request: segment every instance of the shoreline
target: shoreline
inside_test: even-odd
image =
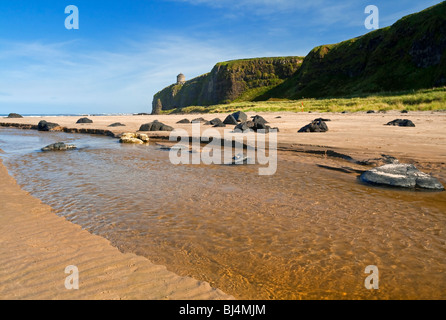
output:
[[[0,211],[0,259],[2,263],[0,270],[0,300],[53,300],[129,300],[215,300],[235,299],[219,290],[211,287],[208,283],[188,277],[182,277],[167,270],[165,266],[156,265],[143,257],[128,253],[122,253],[107,240],[91,233],[55,214],[50,206],[44,204],[19,187],[13,177],[9,175],[6,168],[0,159],[0,201],[2,205]],[[65,273],[65,267],[75,265],[79,270],[79,290],[66,290],[65,279],[70,275]]]
[[[278,127],[280,131],[277,136],[278,142],[277,147],[278,151],[293,152],[319,155],[341,159],[359,164],[368,165],[381,164],[380,159],[385,155],[394,157],[403,162],[408,162],[422,167],[438,166],[446,168],[446,112],[419,111],[402,114],[398,111],[390,111],[386,113],[367,114],[363,112],[342,114],[338,113],[252,112],[247,112],[248,118],[257,114],[263,116],[269,123],[271,127]],[[211,128],[218,131],[223,138],[224,130],[233,129],[230,125],[225,128],[213,128],[209,126],[201,125],[200,136],[194,136],[190,124],[176,124],[180,120],[186,118],[190,120],[200,117],[210,120],[216,118],[224,119],[230,113],[220,113],[216,114],[160,115],[135,115],[89,116],[95,122],[91,124],[76,124],[78,116],[69,116],[51,117],[50,121],[61,125],[53,131],[61,131],[69,133],[98,134],[117,138],[121,134],[125,132],[137,132],[142,124],[158,120],[176,129],[186,130],[192,140],[206,136],[206,130]],[[13,127],[21,129],[37,129],[38,122],[49,117],[27,117],[19,119],[0,118],[0,127]],[[296,133],[300,128],[318,117],[328,118],[332,120],[327,123],[330,131],[323,133]],[[385,126],[384,124],[397,118],[412,120],[417,126],[412,128]],[[169,139],[170,132],[145,132],[153,142],[164,142]],[[125,123],[126,127],[107,127],[114,122]]]

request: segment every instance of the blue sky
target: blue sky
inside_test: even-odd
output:
[[[367,5],[376,5],[380,12],[380,27],[389,26],[403,16],[416,12],[441,2],[437,0],[414,1],[410,0],[342,0],[336,1],[318,0],[90,0],[15,0],[0,2],[0,115],[12,112],[25,113],[121,113],[150,112],[152,97],[158,91],[175,82],[176,75],[181,72],[189,79],[210,71],[216,62],[243,58],[272,56],[305,55],[315,46],[343,41],[370,32],[364,26],[365,15],[364,10]],[[64,23],[67,16],[64,8],[69,5],[76,5],[79,9],[79,30],[67,30]]]

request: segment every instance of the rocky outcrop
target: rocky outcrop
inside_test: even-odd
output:
[[[19,114],[15,113],[11,113],[6,117],[9,118],[23,118],[23,116]]]
[[[237,125],[238,123],[236,119],[235,119],[233,115],[228,115],[223,122],[224,124],[231,125]]]
[[[243,132],[247,130],[251,130],[255,132],[269,133],[272,130],[279,132],[279,128],[272,128],[266,124],[267,122],[263,117],[259,116],[254,116],[253,118],[252,116],[252,121],[248,121],[242,122],[235,127],[233,131],[238,131]]]
[[[309,124],[303,127],[298,131],[299,133],[312,132],[324,132],[328,131],[328,127],[326,123],[321,119],[316,119]]]
[[[60,127],[60,125],[56,123],[46,122],[48,121],[43,120],[39,122],[37,128],[40,131],[51,131],[56,128]]]
[[[66,144],[63,142],[59,142],[47,146],[41,149],[41,150],[46,152],[51,151],[64,151],[76,149],[76,145]]]
[[[191,122],[191,121],[187,119],[183,119],[179,121],[178,120],[177,124],[190,124]]]
[[[80,124],[90,124],[94,122],[92,120],[85,117],[83,118],[81,118],[75,123]]]
[[[386,125],[391,126],[411,127],[415,127],[415,125],[411,120],[405,119],[396,119],[392,121],[387,123]]]
[[[140,127],[139,131],[173,131],[174,129],[170,126],[166,125],[162,123],[157,120],[154,121],[150,123],[144,124]]]
[[[183,84],[179,83],[173,84],[157,93],[153,98],[152,107],[152,114],[158,114],[163,110],[168,110],[190,106],[205,106],[231,102],[237,99],[242,100],[253,100],[261,94],[280,84],[296,72],[302,63],[304,57],[276,57],[274,58],[261,58],[237,60],[225,62],[217,63],[214,67],[211,72],[187,81]]]
[[[115,127],[126,126],[126,125],[119,122],[111,124],[107,127]]]
[[[435,178],[418,170],[414,165],[394,163],[395,164],[389,164],[378,167],[365,172],[360,177],[361,181],[371,184],[414,189],[416,188],[434,190],[440,191],[444,190],[444,186]]]

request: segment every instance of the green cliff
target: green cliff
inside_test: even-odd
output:
[[[404,17],[389,27],[373,31],[362,36],[336,44],[319,46],[313,49],[305,58],[299,57],[265,58],[237,60],[217,64],[211,72],[181,84],[174,84],[157,93],[153,100],[153,112],[158,113],[162,110],[168,110],[190,106],[206,106],[241,101],[257,101],[268,100],[272,98],[285,99],[315,98],[366,95],[370,93],[412,90],[446,86],[446,0],[439,4],[417,13]]]
[[[354,95],[387,91],[396,91],[438,87],[446,85],[446,1],[420,12],[404,17],[391,26],[371,32],[363,36],[336,44],[316,47],[308,54],[299,70],[288,80],[258,98],[264,100],[275,98],[298,99],[304,97],[326,97]]]
[[[272,58],[260,58],[237,60],[219,63],[215,65],[211,72],[187,81],[183,84],[173,84],[154,95],[152,109],[154,114],[160,113],[163,110],[168,110],[190,106],[205,106],[230,102],[240,100],[253,100],[291,77],[298,69],[302,65],[303,57],[276,57]]]

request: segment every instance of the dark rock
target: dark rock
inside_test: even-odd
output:
[[[214,127],[226,127],[226,123],[225,125],[222,121],[221,123],[218,123],[213,126]]]
[[[322,121],[327,122],[331,121],[331,119],[319,118],[318,118],[313,121]]]
[[[343,111],[340,113],[345,114],[349,113],[347,112],[349,111]]]
[[[405,127],[415,127],[415,125],[411,120],[405,119],[396,119],[392,121],[387,123],[386,125],[389,125]]]
[[[404,114],[410,113],[407,111],[409,110],[402,110],[401,113]]]
[[[114,127],[125,126],[127,125],[118,122],[116,123],[114,123],[108,126],[109,127]]]
[[[435,178],[418,170],[413,164],[387,164],[380,167],[375,168],[365,172],[360,176],[360,180],[367,183],[378,185],[383,185],[395,187],[410,188],[417,188],[441,191],[444,190],[444,186]]]
[[[328,127],[325,122],[319,119],[316,119],[309,124],[305,126],[298,131],[299,133],[306,132],[324,132],[328,131]]]
[[[281,119],[282,117],[281,116],[277,116],[277,117],[274,118],[276,119]]]
[[[243,112],[241,111],[239,111],[232,114],[232,115],[238,123],[239,122],[244,122],[248,120],[248,119],[247,115]]]
[[[267,121],[262,117],[258,115],[255,116],[251,117],[253,122],[257,123],[261,123],[265,124],[269,122]]]
[[[178,120],[177,124],[187,124],[191,123],[191,121],[187,119],[183,119],[179,121]]]
[[[205,125],[210,125],[214,126],[219,125],[224,123],[218,118],[216,118],[214,119],[206,122]]]
[[[368,113],[366,114],[371,114],[376,112],[374,110],[370,110],[366,112]]]
[[[150,123],[144,124],[140,127],[139,131],[171,131],[175,130],[173,128],[162,123],[157,120],[154,121]]]
[[[64,151],[69,150],[76,149],[76,146],[72,145],[66,144],[63,142],[59,142],[47,146],[41,149],[43,151]]]
[[[204,118],[201,117],[199,118],[194,119],[190,122],[194,123],[198,123],[207,122]]]
[[[146,115],[151,115],[148,113],[138,113],[135,115],[139,116]]]
[[[10,113],[7,118],[23,118],[23,116],[19,114],[15,113]]]
[[[87,118],[82,118],[80,119],[75,123],[80,124],[84,124],[93,123],[93,121]]]
[[[238,123],[236,119],[235,119],[233,115],[229,115],[223,122],[224,124],[231,125],[237,125]]]
[[[59,124],[55,123],[48,122],[44,120],[43,120],[39,122],[38,127],[38,131],[49,131],[57,127],[59,127]]]
[[[238,131],[240,132],[248,130],[251,130],[255,132],[261,131],[263,133],[268,133],[272,130],[277,130],[278,133],[279,131],[280,130],[276,127],[277,128],[272,128],[264,123],[260,122],[248,121],[238,124],[234,129],[234,131]]]

